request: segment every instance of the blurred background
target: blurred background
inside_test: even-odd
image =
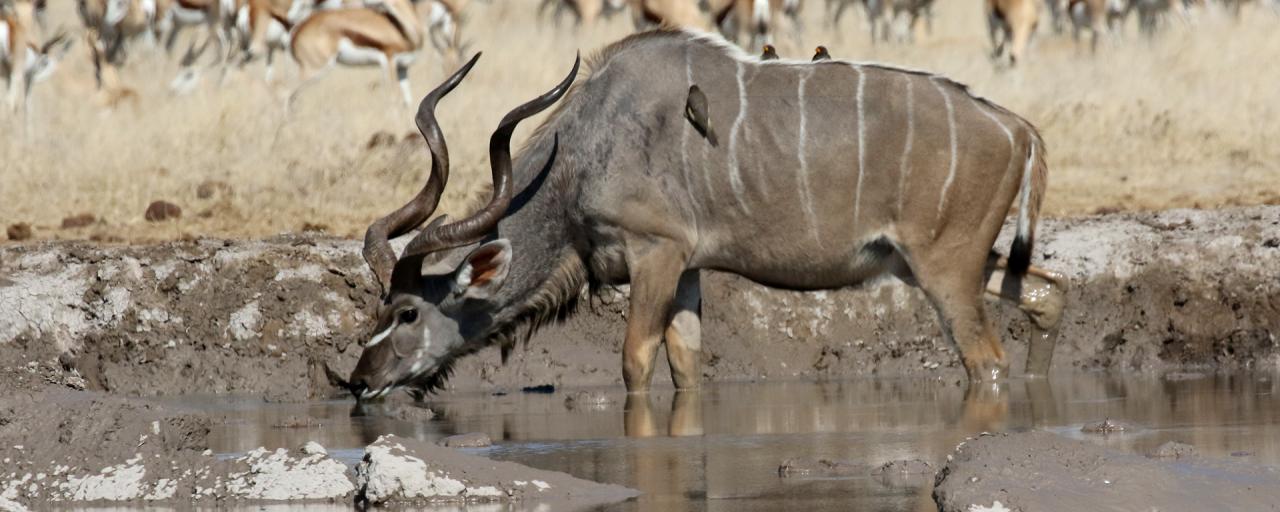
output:
[[[487,189],[487,138],[505,112],[553,85],[571,66],[576,51],[589,54],[672,12],[673,23],[734,29],[735,0],[625,0],[616,5],[585,0],[382,1],[351,7],[389,16],[404,4],[422,26],[401,23],[399,34],[419,34],[407,75],[414,106],[405,107],[397,84],[379,67],[330,66],[290,101],[303,76],[288,49],[275,52],[271,80],[266,80],[264,41],[296,22],[295,34],[332,5],[298,6],[315,0],[261,0],[285,5],[290,11],[258,18],[248,7],[259,0],[225,0],[204,11],[199,0],[2,0],[7,34],[26,34],[30,42],[23,57],[12,44],[2,47],[5,76],[17,66],[32,70],[30,94],[5,90],[14,107],[0,111],[0,216],[10,239],[89,239],[106,242],[138,242],[199,237],[259,237],[304,230],[358,238],[369,222],[405,202],[426,180],[430,160],[411,119],[418,100],[474,51],[485,52],[474,72],[439,106],[438,115],[450,146],[454,172],[439,212],[455,214]],[[782,57],[808,60],[821,44],[836,58],[923,69],[951,77],[1038,125],[1049,147],[1050,185],[1044,211],[1053,217],[1181,207],[1212,208],[1234,205],[1280,204],[1280,68],[1280,0],[1075,0],[991,0],[769,0],[769,32],[738,40],[748,53],[758,54],[768,40]],[[994,57],[987,20],[993,5],[1035,19],[1035,33],[1015,64]],[[141,35],[124,35],[121,23],[142,19]],[[274,23],[254,37],[248,18]],[[517,145],[538,123],[526,122],[517,134]],[[177,207],[150,208],[158,200]],[[164,43],[179,26],[170,50]],[[96,19],[89,10],[105,3]]]

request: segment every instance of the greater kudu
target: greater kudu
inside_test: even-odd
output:
[[[568,312],[585,287],[630,282],[630,303],[623,353],[624,382],[630,391],[647,390],[658,345],[665,339],[676,387],[697,388],[701,377],[699,269],[732,272],[769,286],[815,291],[855,285],[891,273],[921,287],[939,315],[945,336],[956,344],[971,380],[1001,379],[1008,371],[1006,355],[984,314],[983,291],[1011,299],[1033,320],[1029,373],[1045,373],[1064,299],[1058,277],[1030,266],[1034,230],[1046,182],[1045,146],[1033,126],[1011,112],[971,94],[963,85],[930,73],[842,61],[757,60],[719,38],[674,29],[639,33],[609,46],[588,64],[589,72],[533,135],[514,164],[508,146],[515,124],[560,99],[577,74],[577,66],[558,87],[506,115],[489,143],[494,186],[491,201],[459,223],[434,220],[396,258],[388,239],[408,233],[431,216],[448,181],[449,156],[433,111],[437,102],[464,78],[475,58],[422,100],[416,120],[433,156],[430,180],[413,200],[368,228],[364,255],[385,291],[373,333],[350,379],[348,388],[362,400],[381,396],[399,386],[439,387],[458,358],[497,343],[505,352],[545,322]],[[1019,199],[1014,243],[1007,261],[992,249],[1014,199]],[[689,101],[695,94],[705,101],[694,113]]]

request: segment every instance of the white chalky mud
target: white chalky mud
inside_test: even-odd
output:
[[[164,503],[207,500],[260,502],[283,501],[326,501],[351,499],[354,489],[347,466],[329,457],[319,444],[311,443],[306,450],[294,451],[279,449],[273,452],[260,448],[232,460],[218,460],[209,453],[199,456],[137,455],[125,461],[98,469],[57,466],[49,473],[9,474],[0,488],[0,496],[17,503],[69,502]]]
[[[371,504],[394,503],[439,503],[443,502],[476,503],[504,501],[561,502],[574,501],[577,505],[593,503],[607,503],[625,500],[640,495],[638,491],[615,485],[603,484],[582,480],[563,473],[541,470],[508,462],[495,461],[408,438],[385,434],[366,448],[364,459],[356,466],[356,483],[360,490],[360,500]]]

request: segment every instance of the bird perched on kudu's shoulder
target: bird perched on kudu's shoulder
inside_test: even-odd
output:
[[[831,57],[826,47],[821,45],[816,47],[814,55],[812,59],[813,62],[829,60],[832,58]]]
[[[695,84],[690,86],[686,103],[685,116],[700,134],[704,136],[712,146],[717,146],[718,142],[715,134],[712,128],[709,114],[707,98],[701,89]]]
[[[769,44],[764,44],[762,51],[761,60],[775,60],[779,58],[779,57],[774,46]]]

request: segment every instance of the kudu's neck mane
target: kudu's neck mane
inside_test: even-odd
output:
[[[536,129],[514,158],[513,173],[515,194],[505,216],[499,222],[497,231],[487,239],[507,238],[512,244],[512,267],[499,295],[491,329],[482,344],[474,346],[474,350],[498,344],[504,361],[518,342],[527,342],[534,333],[547,323],[564,319],[575,311],[578,300],[589,279],[587,269],[579,253],[569,225],[568,204],[572,199],[577,170],[564,131],[571,128],[560,122],[573,98],[572,89],[556,109]],[[469,210],[474,212],[486,203],[490,194],[485,192]]]

